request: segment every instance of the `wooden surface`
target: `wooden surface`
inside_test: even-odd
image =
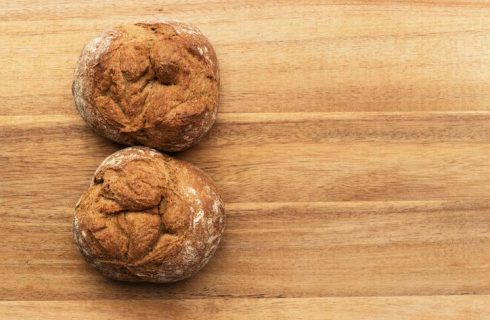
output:
[[[2,1],[0,8],[0,319],[144,319],[149,318],[204,319],[488,319],[490,300],[490,1],[286,1],[174,1]],[[227,205],[227,227],[222,244],[210,264],[194,278],[172,285],[125,284],[106,280],[86,264],[71,239],[72,209],[101,160],[121,147],[93,134],[75,111],[70,89],[74,64],[85,42],[102,30],[119,23],[140,20],[154,15],[169,16],[197,24],[214,44],[220,61],[222,78],[222,103],[217,123],[203,143],[177,157],[191,161],[211,174]]]

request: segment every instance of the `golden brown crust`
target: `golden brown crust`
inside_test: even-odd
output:
[[[104,33],[87,44],[77,63],[73,85],[73,93],[77,108],[84,119],[96,132],[117,142],[131,145],[140,144],[166,151],[180,151],[188,148],[202,137],[208,131],[215,121],[218,105],[219,75],[217,58],[213,48],[204,35],[195,27],[178,22],[147,22],[131,25],[122,25]]]
[[[224,211],[223,204],[212,182],[202,171],[186,162],[177,160],[146,147],[131,147],[119,151],[108,157],[100,166],[95,173],[91,186],[76,205],[73,225],[74,239],[87,261],[108,277],[126,281],[171,282],[190,277],[203,267],[213,255],[219,243],[224,227]]]

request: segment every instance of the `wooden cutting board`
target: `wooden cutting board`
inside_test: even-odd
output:
[[[0,6],[0,319],[154,319],[168,317],[179,319],[265,319],[488,319],[490,300],[490,1],[273,1],[263,4],[257,1],[115,1],[4,1]],[[215,257],[201,273],[186,281],[170,285],[126,284],[106,280],[84,262],[71,237],[72,210],[101,160],[122,147],[95,135],[76,113],[70,89],[74,65],[84,44],[101,31],[119,23],[136,21],[158,15],[196,23],[214,44],[220,61],[222,80],[222,102],[217,123],[203,143],[177,156],[203,168],[215,181],[227,205],[227,230]]]

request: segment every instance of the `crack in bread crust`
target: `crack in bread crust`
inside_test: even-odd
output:
[[[140,144],[166,151],[180,151],[188,148],[202,138],[215,122],[218,105],[219,77],[218,62],[213,48],[207,39],[197,28],[178,22],[151,22],[132,25],[123,25],[104,33],[92,41],[84,48],[77,64],[73,86],[73,93],[78,110],[87,123],[98,133],[117,142],[131,145]]]
[[[96,171],[91,186],[81,198],[76,208],[73,226],[74,238],[86,260],[105,275],[115,279],[130,281],[171,282],[190,277],[203,267],[214,253],[219,243],[224,227],[224,211],[223,204],[211,180],[200,170],[186,162],[174,159],[146,147],[131,147],[119,151],[105,159]]]

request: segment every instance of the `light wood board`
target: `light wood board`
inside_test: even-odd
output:
[[[0,9],[0,319],[127,319],[164,318],[187,319],[489,319],[490,299],[490,1],[287,1],[114,1],[3,1]],[[211,263],[194,278],[172,285],[126,284],[106,280],[84,262],[70,235],[73,208],[101,160],[122,147],[95,135],[77,114],[70,91],[74,65],[85,42],[103,30],[120,23],[134,22],[157,15],[196,23],[215,46],[220,63],[222,83],[220,111],[216,125],[199,145],[176,156],[202,167],[214,179],[226,203],[227,226],[223,241]]]

